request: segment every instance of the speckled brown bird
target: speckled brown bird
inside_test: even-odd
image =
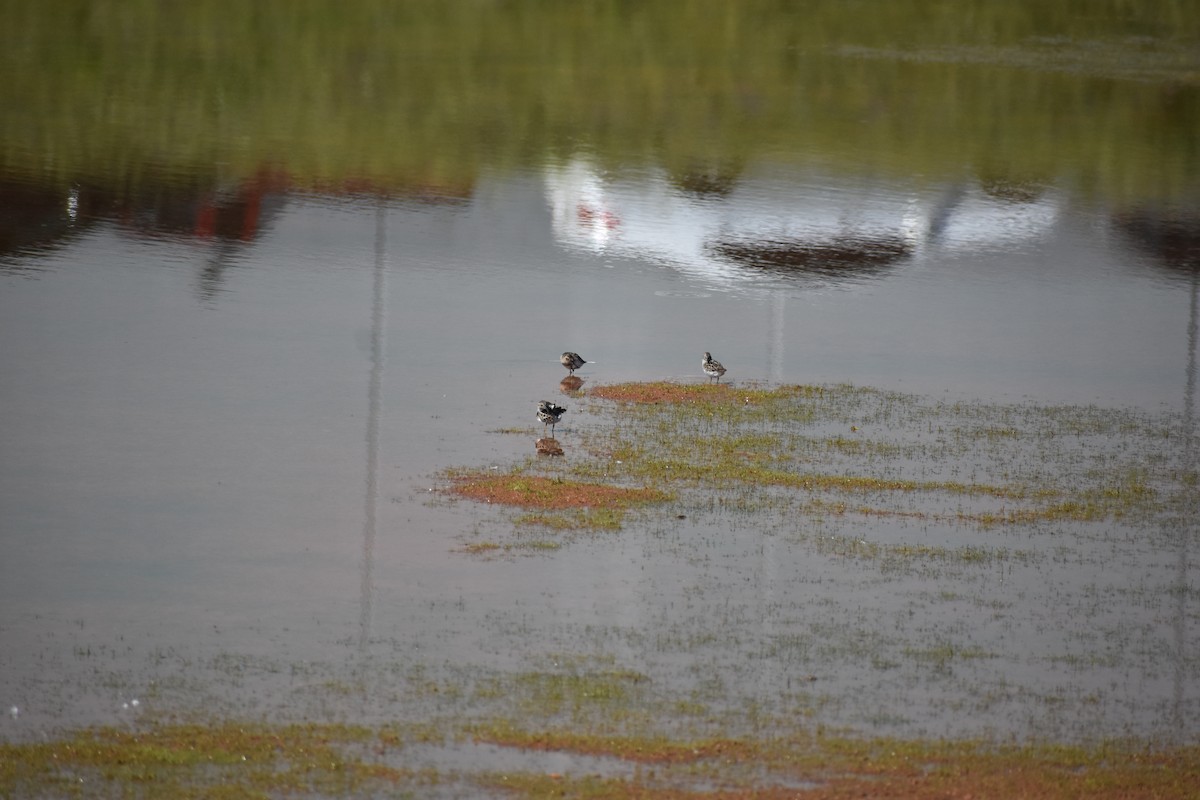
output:
[[[720,377],[726,372],[726,368],[719,362],[713,359],[710,352],[705,351],[702,363],[702,367],[704,372],[710,379],[714,377],[719,384]]]
[[[581,357],[578,353],[568,351],[563,353],[560,359],[560,363],[572,374],[576,369],[580,369],[587,361]]]

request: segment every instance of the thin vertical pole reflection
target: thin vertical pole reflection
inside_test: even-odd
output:
[[[368,644],[372,619],[373,601],[372,570],[377,527],[379,444],[379,422],[382,399],[382,378],[385,364],[384,329],[386,314],[386,273],[385,204],[381,198],[376,212],[375,254],[370,356],[371,366],[369,375],[366,441],[366,486],[364,497],[363,555],[361,569],[361,592],[359,650],[365,650]]]
[[[1185,485],[1183,491],[1183,503],[1179,536],[1180,541],[1177,567],[1176,610],[1173,627],[1176,660],[1174,681],[1173,714],[1176,729],[1181,734],[1188,732],[1183,710],[1186,666],[1189,660],[1185,651],[1187,644],[1186,628],[1190,539],[1194,532],[1199,511],[1196,488]],[[1183,410],[1184,460],[1184,476],[1195,476],[1197,472],[1194,444],[1194,406],[1197,368],[1196,364],[1198,297],[1200,293],[1200,265],[1193,264],[1187,341],[1188,345],[1188,361],[1185,373],[1185,386]]]

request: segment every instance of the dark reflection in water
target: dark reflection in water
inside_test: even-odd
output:
[[[1037,180],[1029,179],[1023,180],[996,174],[985,173],[980,176],[978,183],[983,192],[989,196],[997,199],[1015,203],[1031,203],[1046,195],[1048,186],[1053,180]]]
[[[836,242],[771,241],[755,242],[716,242],[707,246],[714,255],[740,265],[774,271],[787,275],[804,273],[840,279],[869,277],[912,255],[913,245],[898,237],[873,240],[856,240],[851,236]]]
[[[142,236],[249,242],[257,238],[277,214],[284,201],[283,186],[276,186],[267,178],[259,178],[225,189],[215,187],[178,185],[168,182],[149,184],[141,191],[109,200],[104,208],[105,216],[117,220],[127,230]]]
[[[12,256],[42,254],[47,253],[77,238],[87,226],[87,213],[81,221],[80,203],[89,201],[91,197],[82,197],[77,190],[64,190],[4,179],[0,184],[0,272],[19,272],[36,268],[38,263],[33,260],[17,261]]]
[[[1188,217],[1177,215],[1154,213],[1148,209],[1134,212],[1115,214],[1113,220],[1115,227],[1140,250],[1152,256],[1151,264],[1173,275],[1194,280],[1195,276],[1200,270],[1200,217]]]
[[[958,182],[918,196],[878,195],[870,184],[794,197],[776,197],[757,179],[738,168],[693,169],[664,179],[651,173],[639,181],[608,178],[582,159],[547,171],[548,194],[558,233],[567,243],[659,260],[731,285],[754,286],[764,274],[788,280],[806,276],[828,282],[870,280],[919,255],[930,246],[990,248],[1038,237],[1056,218],[1062,201],[1042,184],[1007,180],[993,176],[973,186]],[[198,296],[211,300],[221,289],[227,271],[246,247],[268,231],[289,201],[288,178],[265,170],[255,178],[233,187],[143,181],[135,193],[120,193],[79,184],[67,191],[11,180],[0,184],[0,271],[19,272],[37,268],[37,257],[62,247],[101,222],[113,223],[127,236],[208,244],[212,250],[196,281]],[[1167,272],[1189,274],[1200,261],[1200,224],[1186,218],[1141,211],[1113,214],[1113,226]],[[414,185],[402,196],[423,206],[467,207],[472,195],[436,186]],[[329,188],[333,197],[353,198],[378,193],[367,181]]]
[[[700,199],[717,198],[726,198],[731,195],[742,173],[743,166],[718,165],[710,168],[696,166],[672,176],[672,184],[684,193]]]
[[[196,279],[196,290],[201,299],[211,299],[222,289],[225,273],[245,247],[264,235],[287,203],[286,187],[281,179],[266,174],[227,189],[201,184],[183,184],[167,179],[141,182],[137,191],[127,192],[75,183],[69,190],[35,186],[25,182],[7,181],[0,184],[0,271],[19,272],[36,268],[37,259],[71,243],[101,223],[113,224],[124,234],[136,239],[187,241],[210,246],[210,254]]]

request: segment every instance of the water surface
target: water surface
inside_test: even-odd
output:
[[[712,350],[735,383],[861,384],[951,402],[1116,408],[1192,436],[1200,249],[1193,25],[1121,17],[1116,3],[1081,21],[1074,3],[1042,4],[1044,20],[986,16],[976,29],[926,20],[915,2],[873,27],[870,14],[831,15],[818,39],[789,12],[729,6],[725,25],[710,25],[712,3],[627,12],[602,4],[572,11],[526,3],[471,23],[441,5],[328,24],[273,10],[255,27],[219,2],[237,35],[205,44],[203,22],[122,15],[100,3],[63,18],[6,8],[47,54],[7,48],[2,69],[23,76],[44,58],[38,84],[4,83],[6,121],[0,127],[0,691],[4,737],[173,713],[366,720],[480,711],[477,703],[406,696],[415,675],[466,687],[495,676],[611,664],[646,675],[659,690],[728,710],[805,708],[800,722],[874,734],[1078,739],[1103,734],[1186,741],[1198,731],[1194,518],[1174,519],[1170,537],[1118,519],[1070,530],[1014,529],[980,541],[1040,554],[1034,562],[945,575],[888,574],[875,563],[831,555],[793,520],[686,509],[534,556],[470,557],[465,543],[521,537],[494,509],[448,503],[433,491],[447,466],[508,466],[532,454],[537,400],[558,399],[562,350],[583,353],[585,384],[643,380],[702,381],[700,354]],[[826,535],[875,542],[977,544],[978,533],[855,519],[830,523]],[[815,653],[799,646],[849,628],[863,648]],[[919,654],[945,644],[997,656],[942,663]],[[373,32],[328,62],[316,57],[333,36]],[[601,422],[574,407],[558,431],[562,441]],[[431,44],[413,53],[383,41],[387,30]],[[899,18],[916,37],[905,47],[886,28]],[[1179,439],[1165,450],[1195,475]],[[133,56],[157,41],[147,69]]]

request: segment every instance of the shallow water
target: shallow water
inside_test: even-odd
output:
[[[581,370],[587,383],[651,379],[700,381],[699,351],[711,348],[731,368],[726,380],[869,384],[945,398],[1134,406],[1179,413],[1187,387],[1189,317],[1194,287],[1145,256],[1104,215],[1048,198],[1025,210],[963,192],[964,219],[949,218],[937,243],[913,234],[912,250],[894,263],[851,274],[741,266],[705,252],[704,242],[757,225],[773,239],[837,239],[803,204],[828,211],[829,181],[798,175],[787,203],[777,177],[720,201],[670,197],[652,179],[619,184],[596,200],[636,232],[613,223],[598,242],[587,217],[564,220],[560,171],[542,174],[483,180],[475,201],[449,206],[277,196],[269,223],[252,242],[227,243],[142,233],[101,218],[55,251],[11,256],[4,286],[4,516],[5,681],[24,725],[112,721],[121,701],[172,679],[200,683],[201,696],[230,712],[263,710],[226,683],[227,658],[277,676],[254,694],[269,710],[296,688],[288,665],[314,663],[331,672],[375,658],[521,669],[536,652],[582,649],[655,674],[654,660],[628,639],[703,635],[705,614],[688,602],[667,610],[692,585],[739,604],[740,623],[792,631],[804,607],[862,591],[860,570],[806,577],[813,555],[753,517],[633,529],[535,558],[488,562],[455,552],[470,533],[503,525],[486,511],[427,504],[435,473],[447,466],[505,464],[523,457],[536,434],[535,401],[558,396],[558,352],[571,347],[595,362]],[[856,224],[862,242],[923,229],[921,195],[884,201],[877,186],[855,197],[841,189],[846,215],[873,205],[878,219]],[[908,703],[946,704],[945,686],[916,683],[902,707],[918,733],[975,731],[971,718],[915,716]],[[768,657],[746,675],[743,648],[723,644],[705,657],[732,681],[787,683]],[[933,590],[920,581],[885,586],[873,600],[881,614],[899,598]],[[915,534],[864,522],[836,534],[910,541]],[[1152,719],[1122,709],[1113,714],[1137,734],[1156,732]],[[987,726],[1003,733],[1046,733],[1020,718]],[[659,669],[684,676],[696,654],[686,649]],[[831,713],[831,720],[863,725],[863,709]],[[1004,574],[971,578],[984,598]],[[79,703],[46,707],[68,685]],[[680,573],[689,558],[722,566]],[[576,423],[569,414],[557,435],[569,443]],[[748,581],[755,587],[746,597],[727,588]]]
[[[1161,539],[1122,521],[987,533],[870,517],[813,520],[700,508],[631,520],[621,532],[577,538],[552,551],[467,555],[465,543],[527,539],[493,509],[449,502],[433,491],[446,467],[507,467],[531,454],[537,400],[556,399],[570,408],[556,435],[566,444],[602,422],[559,393],[561,351],[582,352],[584,387],[628,380],[702,381],[700,354],[710,349],[735,383],[862,384],[950,402],[1122,408],[1192,436],[1194,417],[1200,182],[1185,172],[1169,198],[1090,192],[1072,163],[1036,179],[980,178],[976,168],[846,170],[835,151],[780,152],[775,144],[740,162],[735,174],[688,181],[631,151],[626,162],[548,148],[518,165],[483,165],[470,181],[400,192],[261,176],[198,189],[167,177],[124,195],[5,162],[5,246],[0,263],[0,665],[1,737],[20,739],[56,728],[183,713],[373,721],[487,713],[471,690],[499,675],[610,667],[644,674],[659,695],[691,698],[734,727],[757,724],[746,704],[817,726],[874,734],[1081,739],[1097,734],[1192,741],[1199,729],[1193,517],[1175,517]],[[1029,558],[929,570],[846,557],[847,541],[1005,548]],[[408,690],[423,680],[461,688],[457,700]],[[1194,455],[1171,446],[1170,456],[1194,471]]]

